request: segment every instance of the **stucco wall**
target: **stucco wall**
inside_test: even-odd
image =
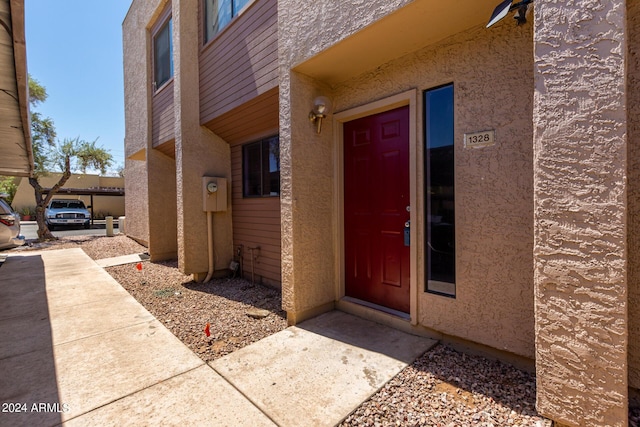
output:
[[[420,324],[436,330],[529,357],[534,353],[532,250],[532,96],[533,77],[532,68],[531,26],[516,27],[509,22],[488,30],[478,27],[379,67],[368,73],[330,88],[303,76],[281,69],[281,134],[292,141],[290,166],[283,163],[283,193],[283,281],[290,280],[295,286],[282,285],[286,310],[301,304],[303,308],[329,300],[333,288],[324,284],[328,279],[319,273],[296,268],[297,245],[307,245],[305,239],[297,235],[296,226],[336,227],[339,208],[335,195],[330,190],[336,173],[335,152],[331,124],[324,123],[322,135],[313,135],[307,122],[296,120],[295,112],[308,109],[314,96],[321,94],[333,97],[335,111],[339,112],[414,88],[419,92],[418,139],[417,153],[422,157],[422,91],[446,83],[454,82],[455,100],[457,270],[457,298],[451,299],[424,293],[423,245],[419,242],[417,283],[419,300],[418,319]],[[303,248],[317,254],[315,263],[306,269],[321,268],[334,274],[334,281],[340,280],[335,258],[339,237],[326,234],[313,237],[313,244]],[[463,148],[463,133],[495,128],[497,141],[494,146],[475,150]],[[307,45],[295,46],[313,52],[316,46],[329,42],[322,40],[307,41]],[[303,162],[305,150],[315,150],[313,157],[319,167]],[[423,194],[421,160],[418,172],[417,194]],[[303,182],[314,182],[308,190],[314,192],[313,202],[305,199],[307,188]],[[316,212],[334,216],[334,222],[314,217]],[[351,28],[353,23],[349,21],[334,25]],[[423,212],[423,203],[419,201],[417,212]],[[313,286],[306,280],[313,276]],[[298,59],[300,52],[291,55]],[[300,171],[295,175],[300,160]]]
[[[279,48],[280,64],[288,71],[295,65],[355,33],[412,1],[413,0],[354,0],[342,2],[301,2],[294,0],[278,0]],[[289,78],[281,72],[280,85]]]
[[[126,199],[125,212],[127,218],[126,231],[128,235],[146,244],[149,240],[149,180],[146,151],[151,149],[150,126],[151,113],[150,88],[151,67],[150,62],[150,37],[148,31],[168,0],[156,0],[150,1],[134,0],[123,23],[123,47],[125,122],[125,173],[127,177],[125,188]]]
[[[146,162],[125,159],[125,168],[128,178],[125,184],[125,208],[126,224],[125,231],[128,236],[133,238],[148,247],[149,237],[149,211],[148,188],[147,183],[148,179]]]
[[[424,293],[424,255],[422,239],[418,239],[418,320],[421,325],[449,334],[528,357],[533,357],[534,347],[533,343],[532,216],[532,92],[533,79],[532,68],[531,26],[516,27],[509,22],[490,29],[476,28],[419,51],[337,87],[334,92],[338,111],[412,88],[418,88],[421,98],[423,90],[452,82],[454,86],[456,203],[456,299]],[[494,146],[472,149],[463,147],[463,134],[488,129],[496,130],[496,142]],[[418,153],[422,156],[423,133],[422,104],[418,116]],[[415,183],[418,194],[425,194],[421,178]],[[419,235],[423,235],[423,218],[419,218]],[[423,177],[422,162],[418,161],[419,177]],[[424,212],[424,203],[419,199],[418,212]]]
[[[628,48],[627,69],[627,91],[628,163],[627,167],[628,175],[628,249],[629,321],[628,327],[629,335],[628,361],[629,365],[629,385],[640,390],[640,0],[627,0],[627,44]]]
[[[200,126],[199,115],[199,82],[198,59],[199,48],[198,37],[202,22],[198,19],[198,2],[183,0],[173,2],[172,7],[173,26],[174,82],[176,173],[178,258],[180,270],[186,273],[206,273],[208,269],[207,229],[206,214],[203,210],[202,176],[222,177],[231,180],[231,160],[229,144],[204,127]],[[214,213],[213,224],[213,233],[216,269],[227,269],[233,256],[232,225],[231,206],[229,202],[227,211]],[[232,192],[228,186],[229,197]]]
[[[536,343],[537,408],[542,414],[567,425],[594,426],[622,426],[627,424],[627,363],[626,174],[627,149],[626,126],[626,93],[625,0],[608,1],[584,0],[577,6],[572,3],[545,0],[535,2],[534,56],[536,77],[534,101],[534,232]]]
[[[149,211],[149,253],[152,261],[177,258],[177,220],[176,197],[176,165],[173,159],[155,150],[149,150],[147,159],[149,182],[154,183],[147,188],[148,198],[147,202]],[[128,232],[128,217],[126,231]]]
[[[286,111],[304,111],[309,109],[310,101],[320,94],[326,93],[326,88],[320,88],[311,78],[291,72],[285,90],[296,94],[282,103],[283,88],[281,84],[280,158],[281,162],[282,276],[283,307],[287,312],[292,323],[307,310],[335,301],[336,270],[335,243],[336,245],[334,210],[334,160],[331,121],[325,121],[321,135],[317,135],[308,120],[291,120]]]
[[[354,33],[409,2],[408,0],[299,3],[293,0],[279,0],[278,5],[280,116],[282,254],[282,285],[283,307],[292,323],[309,315],[309,311],[321,307],[330,308],[335,299],[336,289],[337,260],[335,254],[337,237],[335,233],[334,174],[334,151],[331,122],[326,120],[321,135],[315,134],[306,117],[314,97],[330,93],[330,87],[309,77],[290,71],[295,65]]]

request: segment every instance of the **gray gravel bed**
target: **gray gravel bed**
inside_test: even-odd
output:
[[[251,283],[242,279],[214,279],[204,284],[193,282],[192,278],[179,272],[176,262],[143,262],[141,272],[132,264],[110,267],[106,269],[127,291],[194,352],[207,362],[223,356],[286,328],[287,324],[285,312],[281,308],[280,292],[275,289]],[[204,329],[209,322],[210,337],[206,335]],[[262,309],[258,316],[253,313],[255,308]]]
[[[343,421],[342,426],[548,426],[548,422],[535,411],[535,377],[508,364],[478,356],[461,353],[445,345],[439,344],[426,353],[405,369]]]

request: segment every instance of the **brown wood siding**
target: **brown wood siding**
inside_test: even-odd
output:
[[[174,129],[175,123],[173,90],[173,80],[170,80],[161,90],[154,94],[152,102],[152,145],[154,148],[170,140],[174,139],[175,135]]]
[[[173,139],[164,143],[154,147],[154,149],[155,149],[169,157],[175,160],[175,140]]]
[[[199,59],[200,73],[200,121],[204,124],[278,86],[278,60],[277,51],[278,47],[277,28],[277,0],[257,0],[248,9],[217,36],[201,51]]]
[[[273,286],[281,287],[281,243],[280,214],[280,197],[243,198],[242,185],[242,143],[231,144],[232,174],[233,234],[235,253],[241,244],[243,248],[243,273],[245,278],[251,281],[251,254],[250,247],[261,247],[253,253],[257,256],[254,262],[255,281]]]

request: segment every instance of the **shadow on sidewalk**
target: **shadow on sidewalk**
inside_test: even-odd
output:
[[[0,338],[0,410],[0,426],[48,426],[60,424],[62,420],[61,411],[66,409],[59,397],[54,356],[52,329],[47,300],[46,282],[43,262],[41,256],[10,256],[0,268]]]

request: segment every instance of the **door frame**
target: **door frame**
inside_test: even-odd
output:
[[[335,239],[338,243],[336,253],[336,300],[339,304],[349,297],[345,297],[345,273],[344,198],[344,123],[364,117],[380,113],[409,105],[409,156],[410,204],[411,208],[410,215],[411,224],[410,237],[412,243],[410,247],[410,307],[409,320],[412,325],[418,325],[418,252],[421,245],[422,225],[417,214],[420,210],[418,195],[418,168],[421,162],[421,156],[417,139],[419,122],[417,118],[418,108],[418,93],[417,88],[391,96],[333,114],[334,145],[335,183],[334,193],[335,197],[335,207],[334,218],[336,218]],[[392,314],[393,310],[382,310]]]

